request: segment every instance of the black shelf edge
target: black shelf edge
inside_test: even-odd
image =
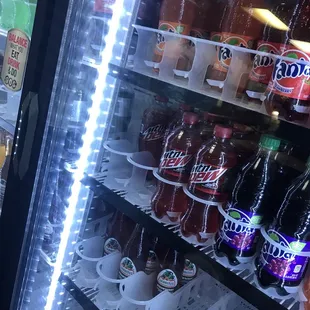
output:
[[[88,310],[99,310],[99,308],[95,306],[95,305],[80,289],[72,280],[69,276],[64,275],[62,272],[58,280],[67,291],[83,309]]]
[[[237,275],[232,272],[184,240],[142,211],[93,178],[87,176],[81,181],[83,185],[87,186],[98,196],[104,201],[110,204],[136,222],[143,226],[152,234],[164,239],[164,242],[169,246],[184,254],[189,259],[214,278],[230,289],[258,309],[265,309],[282,310],[286,308]]]

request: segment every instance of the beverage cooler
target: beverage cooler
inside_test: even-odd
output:
[[[26,28],[21,13],[1,20],[4,61],[2,71],[8,75],[0,86],[0,124],[4,150],[8,150],[2,171],[8,175],[0,223],[0,305],[3,310],[123,309],[174,310],[219,309],[310,309],[310,187],[310,148],[308,143],[310,104],[310,1],[221,0],[43,0],[38,3],[32,35]],[[23,87],[18,63],[20,50],[14,46],[29,44],[31,34],[31,44]],[[19,1],[1,1],[2,13],[11,2],[17,11]],[[10,39],[10,55],[4,43]],[[16,18],[18,26],[9,24]]]

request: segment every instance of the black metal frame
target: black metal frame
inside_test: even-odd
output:
[[[30,240],[33,236],[34,223],[33,219],[37,213],[37,209],[29,210],[31,203],[41,148],[43,141],[50,100],[57,66],[69,2],[68,0],[40,0],[38,2],[28,63],[26,72],[17,124],[20,130],[15,132],[13,155],[10,166],[10,173],[7,184],[0,224],[0,309],[16,309],[18,304],[18,298],[13,299],[13,292],[21,293],[23,281],[16,281],[18,270],[23,270],[26,266]],[[22,248],[25,250],[21,259]]]
[[[83,184],[90,187],[90,189],[94,191],[95,195],[122,212],[123,213],[136,222],[144,226],[151,233],[163,239],[167,245],[181,252],[189,259],[213,277],[250,303],[259,309],[269,309],[280,310],[287,309],[275,301],[252,285],[235,274],[206,255],[197,248],[188,243],[170,230],[130,203],[123,198],[94,179],[90,177],[85,177],[82,181]]]

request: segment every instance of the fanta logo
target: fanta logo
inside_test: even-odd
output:
[[[268,67],[272,66],[274,62],[272,57],[270,56],[265,56],[259,55],[257,54],[254,59],[254,61],[253,65],[254,69],[257,69],[259,67]],[[275,52],[274,51],[270,51],[271,54],[275,54]]]
[[[274,71],[273,72],[273,80],[275,80],[279,81],[286,78],[292,78],[294,79],[303,76],[307,78],[308,80],[310,77],[310,66],[306,65],[302,63],[284,61],[286,60],[277,59]],[[299,59],[303,61],[310,61],[309,57],[304,53],[298,50],[288,50],[281,55],[290,58]]]
[[[164,153],[161,159],[160,168],[170,169],[175,168],[180,168],[184,167],[189,163],[192,158],[192,155],[190,154],[186,155],[184,152],[175,150],[171,150]]]
[[[163,138],[166,128],[164,125],[160,124],[150,127],[142,133],[143,137],[143,139],[148,141],[151,140],[155,140]]]
[[[161,23],[159,27],[159,30],[165,31],[173,33],[183,33],[184,29],[184,26],[177,26],[175,29],[171,24],[167,23]],[[165,43],[165,39],[163,35],[159,33],[157,35],[157,48],[161,50],[162,52],[164,49]]]
[[[217,168],[203,164],[198,164],[200,165],[195,165],[192,169],[190,177],[190,182],[195,183],[212,183],[218,181],[223,174],[227,171],[227,168]]]

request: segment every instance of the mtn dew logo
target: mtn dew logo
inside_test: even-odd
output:
[[[244,252],[255,251],[255,247],[257,243],[260,234],[259,227],[262,217],[258,215],[254,215],[253,213],[240,210],[230,206],[226,212],[229,216],[225,218],[221,228],[220,228],[218,241],[223,242],[233,248],[237,250],[241,250]]]
[[[308,262],[308,257],[298,255],[298,253],[309,252],[310,248],[310,243],[305,241],[300,241],[296,239],[290,237],[274,229],[270,229],[266,232],[272,241],[266,240],[265,241],[261,250],[260,263],[267,272],[280,279],[290,281],[296,281],[300,280],[304,272]],[[295,252],[297,254],[286,251],[278,246],[279,245],[289,250]]]
[[[259,43],[258,41],[258,46],[257,50],[261,52],[263,52],[271,54],[272,55],[264,55],[256,54],[253,63],[253,67],[249,77],[251,80],[266,84],[268,85],[269,82],[271,77],[274,65],[274,60],[272,56],[273,55],[279,54],[280,46],[280,45],[281,44],[262,41],[260,41]]]
[[[283,96],[298,99],[306,100],[310,98],[310,65],[298,62],[292,62],[285,60],[277,59],[275,65],[272,76],[272,80],[269,86],[273,92]],[[310,62],[310,57],[305,53],[299,50],[289,47],[289,48],[285,46],[284,49],[286,49],[281,56],[291,58],[297,60],[301,60],[306,62]]]
[[[176,23],[165,21],[161,21],[160,20],[158,29],[162,31],[166,31],[168,32],[186,35],[188,35],[190,30],[189,26],[187,25]],[[160,33],[158,33],[157,36],[157,41],[156,48],[155,52],[162,55],[165,47],[165,40],[164,36]]]

